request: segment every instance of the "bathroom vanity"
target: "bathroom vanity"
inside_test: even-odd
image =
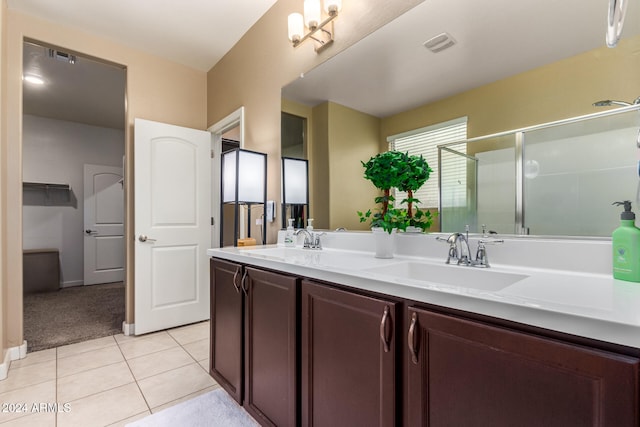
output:
[[[328,233],[323,242],[325,250],[315,251],[273,245],[250,248],[211,249],[211,375],[263,425],[364,425],[368,426],[485,425],[553,426],[584,425],[638,426],[639,422],[640,309],[640,285],[617,281],[601,271],[607,261],[572,265],[571,261],[560,263],[554,255],[564,244],[593,256],[610,252],[610,242],[593,242],[583,248],[579,242],[509,240],[501,247],[491,247],[492,267],[484,269],[444,264],[447,250],[430,235],[402,236],[402,250],[392,259],[374,259],[369,233]],[[519,258],[523,242],[530,252]]]

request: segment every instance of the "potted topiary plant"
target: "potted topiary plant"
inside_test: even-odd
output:
[[[402,191],[407,193],[407,197],[401,201],[402,204],[407,203],[406,218],[406,224],[405,231],[423,232],[429,228],[433,222],[433,218],[432,213],[428,210],[421,210],[416,206],[421,202],[414,197],[414,192],[421,188],[429,178],[432,171],[427,162],[422,155],[410,155],[406,153],[404,159],[403,173],[397,186],[398,190]],[[414,211],[414,204],[416,205]]]
[[[383,258],[393,258],[394,247],[393,234],[398,229],[404,230],[407,224],[405,212],[390,205],[394,200],[390,190],[398,186],[406,175],[406,155],[396,151],[389,151],[374,156],[367,162],[361,162],[365,170],[364,177],[373,183],[375,187],[381,190],[383,195],[375,198],[375,203],[382,206],[376,213],[369,210],[365,213],[358,211],[361,223],[369,220],[376,240],[376,257]]]

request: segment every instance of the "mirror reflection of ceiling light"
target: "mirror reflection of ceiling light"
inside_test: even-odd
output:
[[[36,85],[42,85],[44,84],[44,80],[40,76],[32,75],[24,75],[23,77],[23,81]]]

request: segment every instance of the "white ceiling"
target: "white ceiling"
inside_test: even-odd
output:
[[[312,106],[328,100],[379,117],[384,117],[404,111],[583,52],[604,46],[608,4],[608,0],[493,0],[489,1],[467,0],[427,0],[343,52],[312,70],[283,89],[283,97]],[[623,37],[638,34],[640,29],[640,2],[629,2]],[[451,48],[434,54],[423,46],[423,42],[443,32],[449,33],[457,43]],[[629,102],[640,94],[629,94]]]
[[[100,36],[124,45],[187,65],[193,68],[205,71],[211,69],[277,0],[110,0],[106,1],[84,0],[7,0],[8,8]]]

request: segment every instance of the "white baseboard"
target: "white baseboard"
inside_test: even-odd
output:
[[[135,324],[129,324],[125,322],[127,321],[123,321],[122,328],[123,332],[125,336],[131,336],[135,335]]]
[[[11,362],[11,361],[16,360],[22,359],[26,357],[27,351],[27,342],[24,340],[22,345],[10,348],[6,350],[4,358],[3,363],[0,364],[0,380],[3,380],[7,378]]]

